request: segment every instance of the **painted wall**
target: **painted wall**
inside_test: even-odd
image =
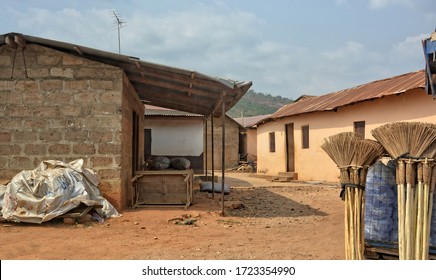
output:
[[[151,129],[152,136],[151,151],[153,155],[193,156],[200,156],[203,152],[203,119],[192,119],[174,118],[158,119],[154,118],[147,118],[145,121],[145,129]]]
[[[247,136],[247,160],[250,161],[256,161],[257,159],[257,129],[255,128],[249,128],[246,130]]]
[[[416,89],[402,94],[364,102],[340,108],[336,111],[309,113],[277,120],[258,126],[258,156],[257,167],[258,173],[277,175],[277,172],[286,172],[286,153],[285,124],[294,122],[295,171],[298,175],[299,180],[318,180],[330,182],[339,182],[339,171],[334,163],[320,147],[326,137],[342,132],[352,132],[355,121],[365,121],[365,138],[374,139],[371,134],[371,130],[386,123],[400,121],[416,121],[436,123],[436,100],[434,100],[421,89]],[[302,149],[302,136],[301,127],[309,124],[309,149]],[[275,131],[276,152],[269,153],[269,135],[271,131]]]

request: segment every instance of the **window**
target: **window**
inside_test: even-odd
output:
[[[275,132],[270,132],[269,135],[269,151],[271,152],[275,152]]]
[[[306,126],[302,126],[302,149],[308,149],[309,147],[309,127],[307,124]]]
[[[356,121],[358,122],[354,122],[354,132],[356,136],[362,139],[366,138],[365,137],[365,121]]]

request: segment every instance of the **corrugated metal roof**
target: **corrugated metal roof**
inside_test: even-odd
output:
[[[257,123],[264,119],[268,118],[271,115],[269,114],[265,115],[263,115],[248,117],[234,118],[235,121],[238,122],[241,126],[246,128],[255,126]]]
[[[349,105],[360,102],[392,95],[403,93],[409,90],[425,87],[425,81],[424,70],[405,74],[385,79],[372,82],[347,89],[342,90],[328,94],[301,100],[284,106],[270,116],[270,119],[274,119],[307,113],[321,111],[331,111],[343,106]]]
[[[137,58],[103,51],[78,45],[48,39],[15,33],[0,35],[0,46],[13,41],[28,44],[36,44],[50,48],[76,56],[96,61],[117,67],[123,70],[135,89],[140,99],[150,104],[167,108],[208,116],[213,113],[216,115],[221,115],[221,105],[224,101],[226,110],[231,109],[248,90],[251,86],[252,82],[235,81],[228,79],[213,77],[195,71],[166,66],[149,62],[143,61]]]
[[[147,116],[152,116],[173,117],[190,117],[203,118],[204,116],[200,114],[197,114],[186,112],[171,109],[150,105],[145,105],[144,108],[145,108],[144,115]]]

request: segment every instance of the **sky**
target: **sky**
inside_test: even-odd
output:
[[[367,83],[423,69],[425,64],[421,41],[429,37],[436,27],[436,10],[433,0],[253,0],[125,0],[72,0],[68,1],[48,0],[33,1],[29,0],[9,1],[2,0],[4,16],[0,17],[1,34],[13,32],[65,42],[140,58],[141,60],[199,72],[212,76],[253,83],[251,89],[258,92],[295,99],[302,95],[321,95]],[[118,42],[118,30],[114,11],[123,23],[120,29],[120,49]]]

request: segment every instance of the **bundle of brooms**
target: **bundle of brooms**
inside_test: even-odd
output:
[[[364,192],[368,168],[383,154],[384,150],[381,144],[376,141],[365,139],[360,139],[350,132],[344,132],[329,137],[325,139],[321,147],[337,165],[340,171],[340,180],[343,191],[343,197],[345,201],[345,256],[347,260],[359,260],[364,259]]]
[[[424,259],[428,259],[428,255],[430,228],[433,203],[433,195],[436,178],[436,170],[434,166],[436,151],[436,126],[433,124],[417,122],[398,122],[384,125],[373,130],[372,134],[383,146],[392,158],[396,160],[396,174],[398,198],[398,251],[400,260]]]

